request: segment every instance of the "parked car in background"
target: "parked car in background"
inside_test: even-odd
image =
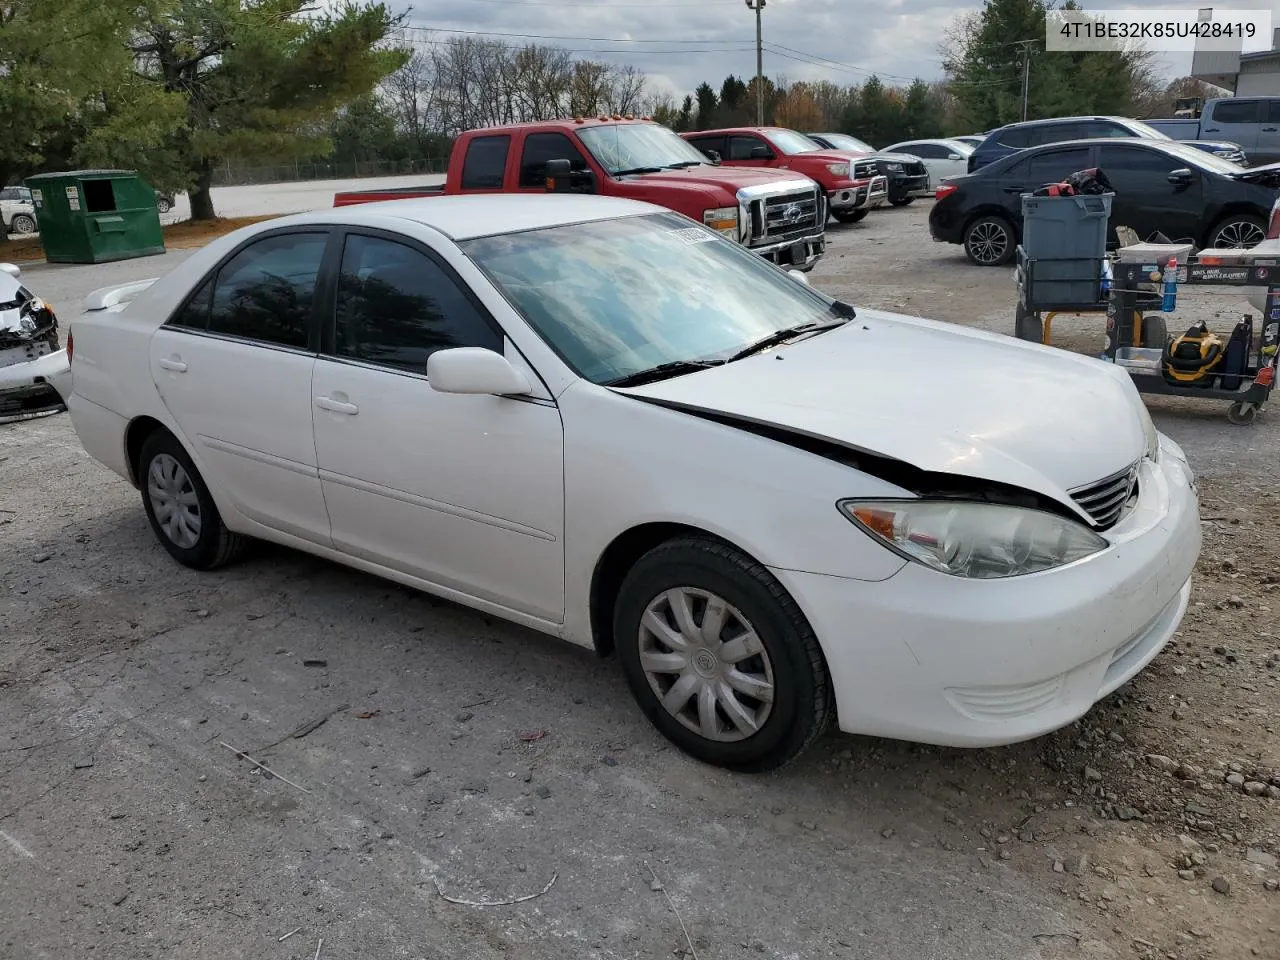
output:
[[[973,172],[994,161],[1022,149],[1058,142],[1096,138],[1134,138],[1167,141],[1173,138],[1140,121],[1118,117],[1090,116],[1031,121],[1009,124],[994,131],[973,151],[968,160],[968,171]],[[1198,141],[1191,144],[1213,155],[1242,165],[1247,162],[1247,157],[1238,144],[1221,141]]]
[[[1101,168],[1114,187],[1108,242],[1116,243],[1115,226],[1129,226],[1145,240],[1158,231],[1173,241],[1191,242],[1198,247],[1251,247],[1263,239],[1266,222],[1280,187],[1280,164],[1250,170],[1176,141],[1132,138],[1066,142],[1020,151],[939,186],[930,218],[930,232],[935,240],[963,245],[972,263],[992,267],[1012,261],[1022,230],[1021,195],[1086,168]]]
[[[717,157],[726,166],[795,171],[817,181],[825,191],[831,215],[841,223],[855,223],[864,218],[870,209],[882,205],[888,198],[888,180],[877,173],[877,163],[847,151],[826,150],[803,134],[785,128],[752,127],[692,132],[681,135],[705,155]]]
[[[935,186],[945,178],[966,173],[968,157],[973,151],[973,146],[957,139],[924,139],[902,142],[885,148],[885,152],[910,155],[919,158],[927,168],[931,182]]]
[[[961,327],[848,306],[746,253],[741,246],[662,208],[611,197],[496,195],[440,198],[316,212],[259,223],[212,242],[121,307],[90,310],[73,322],[71,420],[86,452],[135,485],[154,535],[177,562],[202,570],[228,563],[251,536],[291,546],[617,657],[637,704],[664,736],[699,760],[741,770],[773,769],[808,748],[833,721],[847,731],[971,748],[1022,740],[1068,725],[1143,669],[1179,629],[1202,537],[1196,495],[1183,451],[1157,432],[1127,372],[1080,356]],[[910,391],[899,390],[904,372],[941,357]]]
[[[157,211],[161,214],[166,214],[170,212],[175,205],[176,199],[174,193],[162,191],[157,189],[155,191]]]
[[[928,169],[917,157],[894,152],[888,149],[879,151],[857,138],[842,133],[807,133],[808,137],[823,148],[844,151],[875,162],[877,166],[877,172],[888,179],[888,202],[894,206],[906,206],[916,198],[932,196],[932,186]]]
[[[1147,120],[1148,125],[1175,139],[1189,141],[1216,138],[1237,143],[1252,162],[1262,165],[1280,162],[1280,96],[1265,97],[1217,98],[1206,101],[1198,118]]]
[[[61,348],[57,317],[51,305],[30,291],[21,281],[21,268],[9,263],[0,263],[0,422],[64,410],[57,386],[63,385],[68,369],[66,352]]]
[[[576,119],[512,125],[466,131],[453,143],[445,184],[386,190],[345,191],[335,195],[335,207],[374,201],[486,193],[546,193],[549,163],[561,160],[569,166],[558,187],[574,192],[641,200],[667,207],[709,227],[780,266],[807,271],[825,254],[827,212],[824,189],[797,171],[719,167],[668,128],[649,121],[618,117]]]
[[[986,138],[986,134],[976,134],[974,135],[964,135],[948,138],[963,143],[965,143],[974,148],[981,144]]]
[[[36,233],[38,228],[34,204],[30,189],[24,186],[8,186],[0,190],[0,214],[3,218],[4,226],[7,233],[20,235]]]

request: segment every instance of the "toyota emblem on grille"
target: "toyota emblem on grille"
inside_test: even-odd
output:
[[[803,215],[801,207],[797,204],[792,204],[785,209],[784,216],[788,223],[793,224],[799,222]]]

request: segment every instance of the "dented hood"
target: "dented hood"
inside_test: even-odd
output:
[[[838,328],[741,361],[625,390],[667,405],[770,425],[899,460],[922,470],[993,481],[1030,490],[1074,507],[1067,492],[1124,470],[1142,456],[1147,445],[1140,398],[1125,371],[1093,359],[1004,337],[926,320],[860,309],[857,318]]]

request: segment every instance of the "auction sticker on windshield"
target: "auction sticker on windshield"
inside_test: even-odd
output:
[[[701,228],[695,227],[670,231],[669,235],[680,240],[686,244],[692,244],[709,242],[715,239],[715,234]]]

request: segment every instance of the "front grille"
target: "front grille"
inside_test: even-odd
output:
[[[873,161],[862,161],[854,163],[853,168],[853,179],[866,179],[876,175],[879,171],[879,164]]]
[[[904,172],[910,176],[922,176],[926,175],[926,169],[923,162],[918,162],[904,164]]]
[[[1108,529],[1119,521],[1136,492],[1139,465],[1136,463],[1122,471],[1090,485],[1071,491],[1072,498],[1093,520],[1100,529]]]
[[[823,225],[825,209],[824,201],[819,188],[811,190],[798,191],[753,201],[750,210],[750,245],[760,245],[808,236]]]

